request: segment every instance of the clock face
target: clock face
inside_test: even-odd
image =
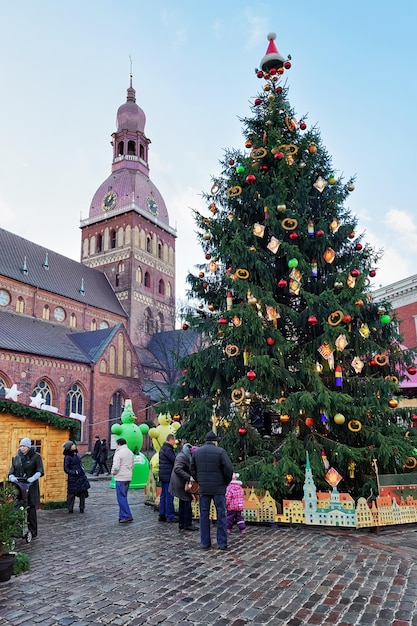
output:
[[[105,212],[106,211],[112,210],[115,206],[117,201],[117,195],[115,191],[110,191],[105,194],[105,195],[102,201],[102,208]]]
[[[55,320],[60,322],[64,320],[65,318],[65,313],[64,309],[60,307],[56,307],[54,311],[54,316]]]
[[[5,306],[9,304],[10,300],[10,296],[8,292],[6,290],[2,289],[0,291],[0,306]]]
[[[154,216],[158,215],[158,205],[155,200],[151,197],[148,197],[146,203],[147,201],[147,208]]]

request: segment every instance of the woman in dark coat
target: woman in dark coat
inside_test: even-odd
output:
[[[76,495],[79,499],[79,507],[80,513],[84,513],[85,507],[85,500],[88,496],[88,489],[91,487],[81,462],[81,458],[77,450],[76,444],[72,441],[68,441],[63,445],[64,449],[64,472],[68,475],[67,496],[67,505],[69,513],[73,513],[73,511]]]
[[[192,455],[191,450],[191,444],[185,443],[182,448],[182,450],[176,457],[169,485],[169,492],[174,496],[179,497],[179,530],[194,531],[198,529],[192,525],[192,509],[191,504],[193,497],[191,494],[185,491],[185,483],[191,479],[190,468],[190,464]]]
[[[110,474],[107,464],[108,452],[108,448],[107,444],[106,439],[102,439],[98,455],[98,462],[99,466],[97,472],[97,476],[102,473],[104,473],[104,468],[106,469],[107,473],[107,475],[111,475]]]

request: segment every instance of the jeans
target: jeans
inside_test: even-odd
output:
[[[200,521],[200,539],[202,547],[207,547],[211,545],[210,523],[209,515],[210,511],[211,500],[213,499],[217,514],[216,532],[217,530],[217,543],[218,547],[227,547],[227,525],[226,510],[225,495],[199,495]]]
[[[94,474],[98,464],[98,460],[94,460],[94,462],[90,473],[93,474]]]
[[[127,498],[130,482],[131,481],[121,481],[115,480],[116,490],[116,495],[119,507],[119,520],[132,519],[132,515],[129,506]]]
[[[169,483],[161,482],[162,490],[160,495],[159,512],[159,516],[165,516],[169,520],[173,520],[175,515],[174,506],[174,499],[173,495],[169,491]]]
[[[179,501],[179,515],[178,520],[180,528],[188,528],[192,526],[192,510],[191,501],[180,500]]]

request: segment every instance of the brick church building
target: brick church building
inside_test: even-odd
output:
[[[79,447],[82,452],[89,450],[96,433],[109,439],[111,424],[119,420],[125,400],[131,399],[138,422],[152,417],[151,405],[159,397],[170,358],[161,354],[161,349],[150,351],[149,345],[173,345],[178,342],[175,320],[175,229],[171,228],[166,203],[149,176],[149,140],[145,134],[145,114],[137,104],[131,76],[126,101],[117,111],[117,127],[111,140],[113,152],[110,175],[99,186],[91,201],[88,218],[81,222],[81,263],[77,262],[0,228],[0,397],[64,416],[75,415],[82,425]],[[191,347],[182,345],[176,348],[181,352]]]

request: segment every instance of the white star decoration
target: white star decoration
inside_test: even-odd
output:
[[[5,399],[9,399],[15,401],[17,401],[17,397],[23,392],[19,391],[18,392],[17,385],[13,384],[11,388],[9,388],[5,387]]]
[[[45,400],[41,394],[39,393],[37,393],[37,395],[32,397],[29,406],[39,408],[39,409],[45,404]]]

